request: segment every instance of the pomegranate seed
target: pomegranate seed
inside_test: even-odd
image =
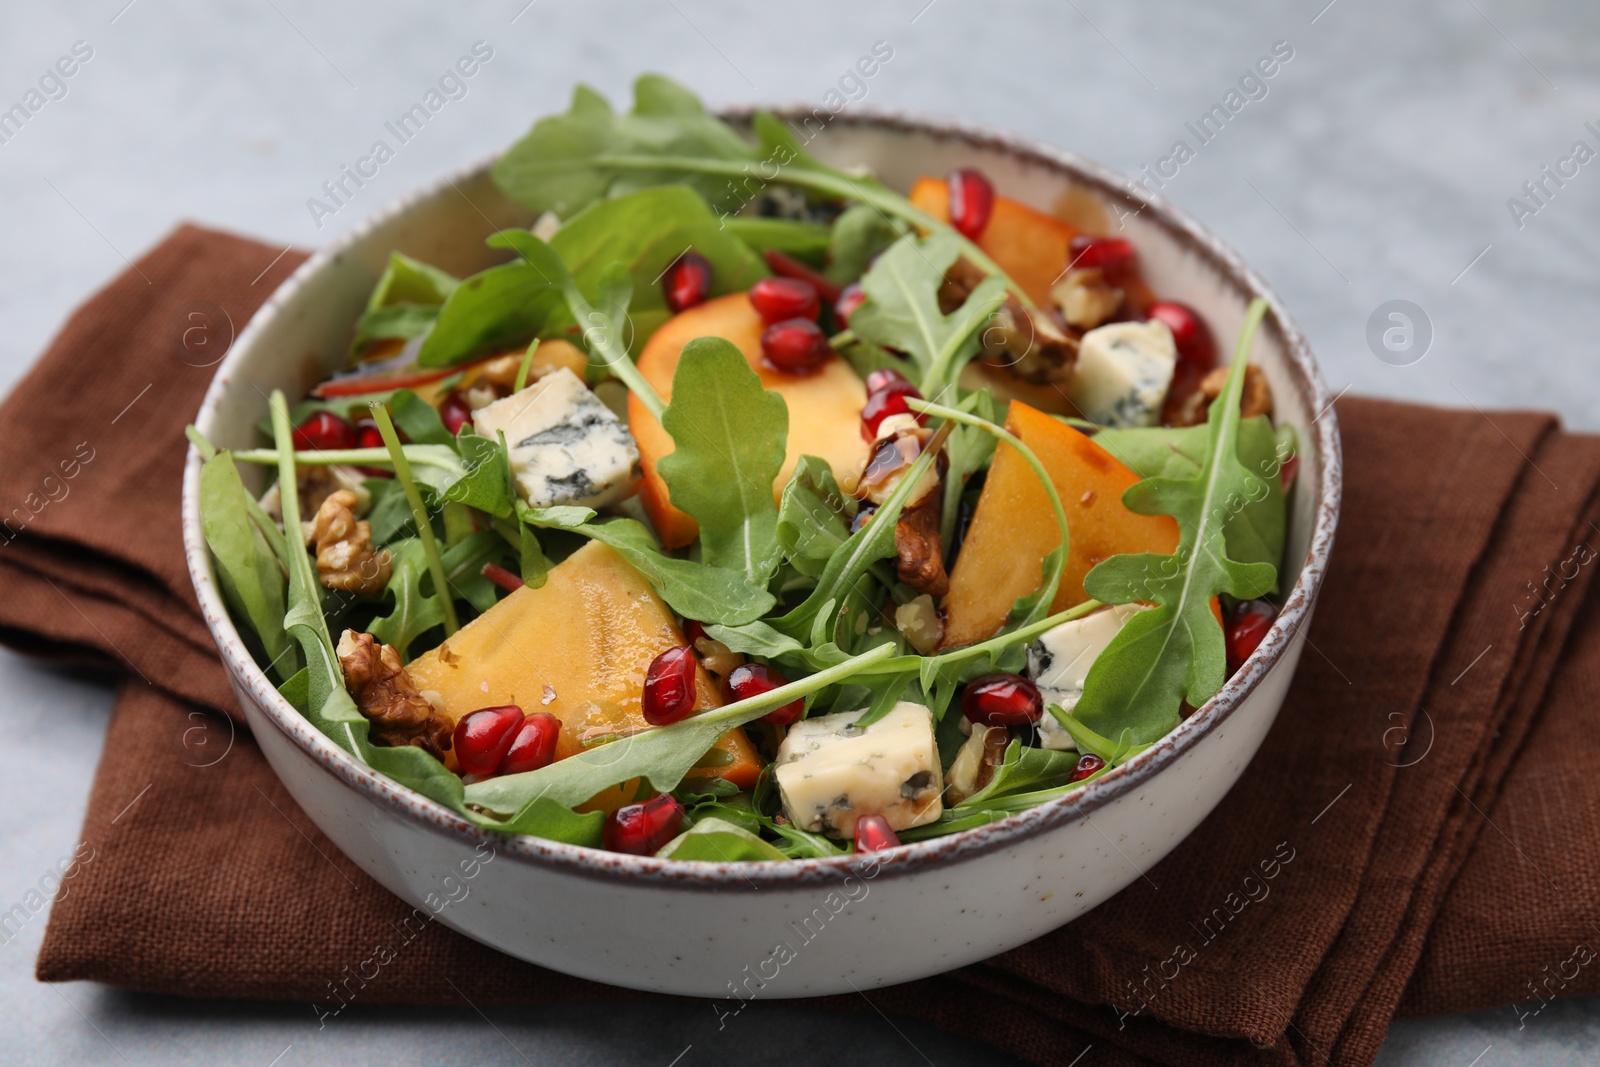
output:
[[[877,814],[859,816],[855,830],[855,847],[857,852],[875,852],[899,846],[901,842],[885,817]]]
[[[1080,757],[1072,774],[1069,779],[1069,783],[1080,781],[1089,777],[1100,770],[1106,765],[1102,757],[1092,754],[1085,754]]]
[[[294,447],[298,450],[340,450],[354,447],[356,440],[355,430],[348,421],[331,412],[319,411],[309,416],[293,433]]]
[[[761,346],[766,359],[778,369],[795,374],[813,373],[831,354],[831,345],[816,322],[803,318],[794,318],[767,326],[761,336]]]
[[[1280,484],[1285,491],[1292,486],[1298,470],[1299,462],[1299,454],[1291,454],[1280,467]]]
[[[841,287],[819,272],[782,252],[774,249],[769,249],[763,255],[769,269],[775,274],[786,277],[810,282],[814,287],[821,298],[831,304],[836,303],[841,296]]]
[[[1197,313],[1184,304],[1173,302],[1159,302],[1150,306],[1146,315],[1147,321],[1159,321],[1167,325],[1172,332],[1179,358],[1194,365],[1202,370],[1211,370],[1215,363],[1215,348],[1209,330]]]
[[[883,389],[870,392],[861,414],[861,430],[864,439],[870,442],[876,439],[880,424],[887,417],[898,414],[913,414],[919,425],[926,423],[926,414],[912,413],[906,402],[908,398],[922,399],[920,392],[902,378],[899,382],[891,382]]]
[[[749,291],[749,300],[765,324],[771,324],[794,318],[817,319],[820,313],[820,303],[816,287],[807,280],[783,277],[771,277],[758,280]]]
[[[727,677],[726,682],[730,692],[735,699],[741,700],[761,695],[788,684],[790,679],[769,667],[758,663],[744,663],[734,668]],[[804,712],[804,701],[802,697],[784,705],[763,716],[761,720],[782,726],[787,726],[798,720]]]
[[[689,646],[676,646],[659,654],[651,663],[646,673],[642,701],[642,714],[650,725],[663,726],[680,720],[692,712],[696,699],[696,661]]]
[[[995,727],[1023,726],[1037,722],[1043,711],[1043,702],[1040,692],[1032,682],[1016,674],[1003,673],[983,676],[967,684],[962,699],[963,712],[969,721]]]
[[[464,398],[456,391],[451,391],[440,406],[440,417],[448,432],[453,436],[459,433],[460,429],[471,421],[472,413]]]
[[[539,769],[553,763],[562,723],[557,717],[547,712],[538,712],[528,715],[519,728],[512,733],[513,740],[495,772],[502,775],[515,774]]]
[[[866,525],[877,509],[876,505],[862,504],[854,515],[850,524],[849,530],[852,535],[858,532]]]
[[[675,260],[665,273],[662,283],[665,300],[670,310],[675,313],[683,311],[703,303],[709,295],[712,277],[712,267],[704,257],[692,251],[686,251]]]
[[[1079,235],[1073,238],[1069,244],[1069,251],[1072,266],[1078,268],[1102,268],[1110,277],[1132,267],[1136,253],[1131,243],[1122,238]]]
[[[915,391],[908,379],[896,369],[885,367],[870,372],[865,379],[865,387],[868,394],[889,391],[904,387],[910,387]]]
[[[370,418],[363,418],[354,423],[355,447],[362,448],[384,448],[385,444],[374,420]],[[393,471],[382,468],[362,466],[357,468],[370,477],[392,477]],[[397,427],[396,432],[403,443],[407,440]]]
[[[848,327],[850,317],[859,306],[867,299],[859,284],[852,282],[843,289],[839,297],[834,303],[834,311],[841,327]]]
[[[948,177],[948,208],[951,225],[964,236],[975,241],[981,236],[991,217],[995,196],[993,185],[979,170],[967,168],[952,171]]]
[[[697,641],[706,636],[705,627],[701,622],[693,620],[684,620],[683,631],[687,645],[693,646]]]
[[[684,807],[671,794],[661,794],[645,802],[623,806],[611,814],[604,824],[602,834],[604,847],[611,851],[639,855],[651,855],[658,851],[676,835],[685,817]]]
[[[520,706],[506,705],[480,709],[469,713],[456,724],[453,736],[453,744],[462,771],[467,774],[486,775],[494,773],[512,746],[524,717]]]
[[[500,565],[492,563],[485,563],[481,569],[480,573],[491,582],[509,592],[513,592],[523,587],[524,583],[520,577]]]
[[[1225,634],[1228,671],[1231,676],[1257,648],[1275,620],[1278,611],[1270,604],[1262,600],[1241,601],[1231,614]]]

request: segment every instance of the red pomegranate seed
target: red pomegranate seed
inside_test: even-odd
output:
[[[1028,725],[1038,721],[1043,711],[1043,702],[1040,692],[1031,681],[1016,674],[1003,673],[983,676],[967,684],[962,699],[963,712],[969,721],[989,726],[1004,727]]]
[[[767,326],[761,336],[761,346],[766,359],[778,369],[795,374],[813,373],[833,352],[819,325],[810,319],[794,318]]]
[[[481,569],[480,573],[491,582],[509,592],[513,592],[523,587],[524,583],[520,577],[502,566],[492,563],[486,563]]]
[[[452,743],[462,770],[466,774],[487,775],[495,772],[515,740],[524,716],[521,708],[513,704],[476,710],[464,716],[455,726]]]
[[[695,620],[684,620],[683,631],[686,642],[690,646],[703,637],[707,636],[703,624]]]
[[[384,448],[385,444],[375,422],[370,418],[361,418],[354,424],[355,440],[355,448]],[[367,466],[357,468],[370,477],[392,477],[393,471],[382,468]],[[396,431],[403,443],[407,439],[398,429]]]
[[[901,842],[885,817],[877,814],[861,816],[857,819],[855,833],[855,847],[857,852],[875,852],[899,846]]]
[[[677,258],[664,274],[662,282],[665,301],[674,314],[702,304],[709,295],[712,277],[712,267],[704,257],[692,251],[687,251]]]
[[[503,775],[515,774],[539,769],[553,763],[562,723],[557,717],[547,712],[538,712],[528,715],[519,728],[513,732],[513,740],[495,773]]]
[[[978,170],[965,168],[952,171],[948,176],[948,208],[951,225],[967,238],[975,241],[981,236],[991,217],[995,195],[992,183]]]
[[[340,450],[354,447],[356,440],[355,430],[348,421],[329,411],[318,411],[309,416],[293,433],[294,447],[298,450]]]
[[[1278,611],[1270,604],[1262,600],[1241,601],[1231,614],[1225,631],[1228,671],[1231,677],[1257,648],[1275,620]]]
[[[440,417],[447,431],[453,436],[459,433],[460,429],[471,421],[472,413],[464,398],[456,391],[451,391],[440,406]]]
[[[771,324],[794,318],[818,319],[821,307],[816,287],[807,280],[783,277],[771,277],[758,280],[749,291],[749,299],[764,323]]]
[[[841,327],[848,327],[850,317],[859,306],[866,300],[866,296],[858,283],[853,282],[842,289],[840,297],[833,303],[835,315]]]
[[[661,794],[645,802],[623,806],[611,814],[604,823],[602,834],[604,847],[611,851],[639,855],[651,855],[658,851],[676,835],[685,817],[684,807],[671,794]]]
[[[1215,348],[1208,328],[1195,311],[1183,304],[1174,302],[1158,302],[1150,306],[1146,315],[1147,321],[1159,321],[1165,323],[1172,332],[1179,358],[1194,365],[1202,370],[1211,370],[1215,363]]]
[[[774,249],[769,249],[763,255],[769,269],[775,274],[785,277],[806,281],[812,284],[823,301],[833,304],[839,300],[841,293],[841,287],[819,272],[782,252]]]
[[[658,654],[647,669],[643,690],[642,715],[651,725],[662,726],[681,720],[692,711],[696,700],[696,661],[689,646],[676,646]]]
[[[906,402],[908,398],[923,399],[920,391],[891,370],[887,374],[895,374],[897,379],[886,382],[882,388],[871,389],[872,378],[881,372],[874,372],[869,377],[869,396],[863,408],[861,429],[863,438],[869,442],[875,440],[881,423],[887,417],[898,414],[913,414],[919,425],[926,423],[926,414],[912,413]]]
[[[1079,235],[1073,238],[1069,244],[1070,265],[1076,268],[1100,268],[1113,276],[1133,266],[1135,251],[1131,243],[1122,238]]]
[[[1290,455],[1283,463],[1280,468],[1280,483],[1283,489],[1287,490],[1293,485],[1298,469],[1300,459],[1298,453]]]
[[[1090,754],[1085,754],[1080,757],[1068,782],[1077,782],[1087,778],[1102,769],[1105,765],[1104,759],[1098,755]]]
[[[897,370],[886,367],[870,371],[865,380],[865,388],[869,394],[891,390],[903,387],[911,387],[909,380]]]
[[[734,699],[741,700],[761,695],[788,684],[790,679],[769,667],[758,663],[744,663],[733,669],[725,680]],[[765,721],[784,727],[798,720],[804,712],[804,698],[795,700],[776,709],[761,718]]]

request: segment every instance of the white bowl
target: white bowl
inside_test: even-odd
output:
[[[1276,418],[1297,428],[1302,462],[1290,506],[1284,610],[1256,653],[1208,704],[1153,747],[1075,794],[978,829],[906,846],[885,856],[752,864],[687,863],[621,855],[532,838],[489,834],[357,761],[313,728],[276,691],[248,653],[224,607],[201,532],[197,503],[200,462],[192,449],[185,475],[183,522],[188,563],[200,602],[254,737],[295,801],[341,850],[390,891],[466,935],[517,957],[575,976],[632,988],[698,996],[792,997],[839,993],[916,979],[999,954],[1074,919],[1141,876],[1199,824],[1243,772],[1276,716],[1294,672],[1331,545],[1340,497],[1341,462],[1335,416],[1305,339],[1261,280],[1205,229],[1101,166],[1040,144],[949,124],[855,111],[839,117],[809,148],[828,162],[869,165],[892,187],[963,165],[979,165],[1005,194],[1048,210],[1065,195],[1123,217],[1153,291],[1195,305],[1221,340],[1236,336],[1250,298],[1263,295],[1272,305],[1254,350],[1276,397]],[[497,193],[482,163],[401,201],[303,264],[261,308],[224,359],[195,421],[206,437],[224,448],[250,448],[272,388],[296,397],[340,365],[353,323],[391,251],[399,250],[463,276],[503,258],[482,243],[496,228],[530,225],[529,214]]]

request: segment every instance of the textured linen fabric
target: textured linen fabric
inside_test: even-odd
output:
[[[1556,995],[1600,990],[1600,931],[1593,923],[1600,873],[1600,742],[1590,724],[1600,689],[1600,602],[1590,597],[1600,439],[1565,434],[1544,414],[1456,412],[1349,398],[1339,405],[1348,473],[1338,542],[1297,676],[1278,722],[1237,785],[1189,840],[1093,913],[1022,948],[955,973],[870,993],[872,1006],[980,1037],[1037,1064],[1070,1064],[1092,1044],[1097,1064],[1370,1064],[1395,1012],[1451,1012],[1520,1001],[1528,1014]],[[304,256],[236,237],[184,226],[78,311],[0,411],[0,499],[24,502],[0,524],[0,640],[30,653],[115,674],[120,686],[73,873],[54,906],[37,967],[42,981],[93,980],[150,992],[302,1001],[321,1015],[349,1003],[537,1002],[638,996],[523,964],[417,916],[347,861],[292,803],[244,728],[187,581],[178,526],[183,432],[230,337]],[[858,996],[819,1000],[838,1010],[870,1010]]]

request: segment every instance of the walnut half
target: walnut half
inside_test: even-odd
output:
[[[371,722],[370,739],[377,745],[391,747],[414,745],[441,759],[451,746],[452,724],[447,717],[438,713],[420,693],[401,664],[398,653],[392,646],[381,644],[370,634],[347,629],[341,635],[337,651],[346,686],[361,712]]]
[[[1203,378],[1197,391],[1169,408],[1165,421],[1176,426],[1198,425],[1206,421],[1211,404],[1219,396],[1226,385],[1229,369],[1224,366],[1211,371]],[[1273,398],[1264,372],[1254,364],[1249,364],[1245,370],[1241,402],[1241,418],[1250,418],[1260,415],[1271,415],[1273,408]]]
[[[354,493],[341,489],[329,495],[316,513],[308,537],[315,546],[317,567],[322,583],[329,588],[350,592],[374,595],[385,589],[392,572],[392,558],[386,549],[374,551],[371,541],[371,525],[366,521],[356,519],[354,510],[358,502]]]

